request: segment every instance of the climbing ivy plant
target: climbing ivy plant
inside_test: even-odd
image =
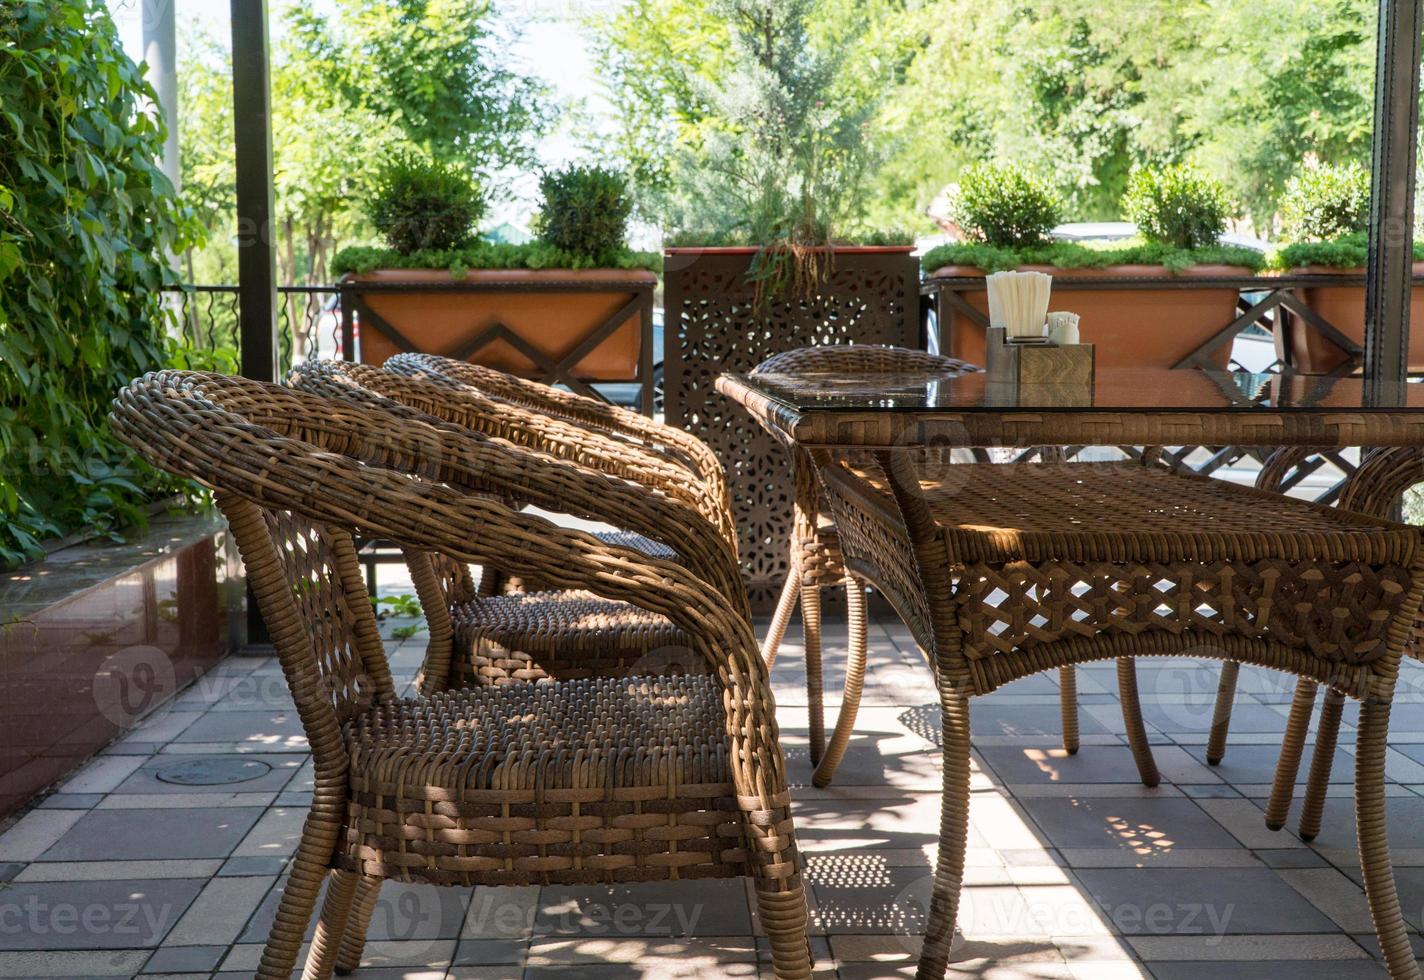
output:
[[[156,98],[137,65],[125,55],[103,0],[3,0],[0,4],[0,565],[12,565],[42,553],[43,539],[87,531],[113,534],[143,519],[145,503],[174,487],[117,442],[106,423],[107,406],[122,383],[171,361],[182,349],[169,335],[170,317],[160,290],[176,281],[165,257],[189,247],[196,226],[181,208],[159,165],[164,127],[149,111]]]

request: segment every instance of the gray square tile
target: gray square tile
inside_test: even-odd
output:
[[[729,879],[584,887],[546,886],[541,891],[533,930],[536,936],[572,935],[615,938],[624,937],[669,937],[749,935],[752,926],[744,881]]]
[[[228,807],[224,808],[144,809],[140,810],[96,810],[87,812],[41,856],[46,861],[212,858],[229,854],[264,811],[255,807]]]
[[[0,893],[0,921],[11,926],[0,931],[0,950],[59,950],[135,949],[158,946],[199,892],[205,882],[192,879],[165,879],[161,880],[118,880],[85,882],[10,883]]]
[[[144,966],[144,974],[191,973],[208,973],[216,969],[227,950],[226,946],[172,946],[158,949]]]
[[[1240,844],[1189,798],[1163,798],[1065,797],[1061,798],[1024,798],[1021,803],[1051,844],[1059,848],[1120,848],[1146,859],[1181,849],[1222,848],[1236,849]]]
[[[1077,876],[1108,922],[1124,935],[1175,936],[1214,936],[1234,934],[1309,933],[1336,931],[1336,925],[1269,869],[1233,869],[1229,871],[1135,868],[1131,869],[1079,869]]]
[[[296,710],[277,710],[264,711],[209,711],[190,725],[175,739],[175,743],[216,742],[256,743],[272,750],[305,750],[306,740]]]

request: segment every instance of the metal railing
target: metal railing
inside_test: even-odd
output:
[[[293,365],[312,359],[343,356],[338,286],[328,285],[279,285],[278,323],[281,366],[284,372]],[[210,351],[227,350],[240,355],[241,343],[238,327],[238,287],[234,285],[205,285],[176,286],[168,291],[177,309],[183,335],[197,349]]]

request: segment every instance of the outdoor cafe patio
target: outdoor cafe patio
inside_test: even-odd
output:
[[[230,5],[236,285],[181,283],[171,266],[190,219],[160,167],[174,55],[172,6],[151,24],[156,86],[119,51],[101,4],[24,4],[0,20],[4,132],[19,166],[0,161],[0,382],[4,391],[0,594],[0,977],[714,978],[1419,979],[1424,946],[1424,547],[1415,488],[1424,483],[1424,355],[1412,341],[1415,179],[1423,6],[1381,0],[1370,169],[1354,190],[1365,231],[1327,245],[1363,266],[1278,265],[1226,239],[1225,193],[1189,165],[1134,169],[1125,204],[1139,240],[1078,245],[1048,184],[1018,167],[965,167],[947,244],[835,240],[806,195],[777,200],[807,220],[765,238],[630,251],[628,179],[599,165],[545,171],[535,241],[475,236],[487,202],[435,141],[396,155],[373,181],[371,223],[388,247],[354,245],[332,258],[330,282],[280,284],[271,40],[265,2]],[[99,182],[85,156],[50,175],[23,107],[52,97],[67,141],[134,150]],[[85,255],[103,349],[57,367],[89,308],[63,290]],[[1028,239],[1006,245],[971,204],[982,195],[1030,214]],[[733,7],[811,45],[804,5]],[[1207,243],[1172,243],[1162,228],[1180,210],[1210,226]],[[39,515],[59,484],[83,486],[83,517]],[[427,21],[394,20],[393,38],[431,42]],[[298,10],[285,27],[316,51],[320,33]],[[71,405],[49,389],[85,365]],[[122,249],[99,237],[107,221],[127,229]],[[306,246],[307,273],[326,263],[320,242]],[[114,72],[82,70],[104,48]]]

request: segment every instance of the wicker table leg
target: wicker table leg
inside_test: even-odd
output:
[[[1267,827],[1272,830],[1281,830],[1286,822],[1309,724],[1315,701],[1317,684],[1303,677],[1298,680],[1283,739],[1282,751],[1277,767],[1265,817]]]
[[[1080,746],[1076,668],[1071,665],[1059,668],[1060,692],[1060,707],[1062,727],[1062,746],[1069,756],[1076,754]]]
[[[1328,687],[1323,700],[1321,717],[1317,731],[1305,796],[1303,802],[1299,826],[1299,836],[1307,842],[1312,841],[1319,832],[1345,698],[1345,694]]]
[[[1134,657],[1119,657],[1116,662],[1119,693],[1128,743],[1138,769],[1141,782],[1148,787],[1157,787],[1160,782],[1160,775],[1145,731],[1138,692]]]
[[[968,814],[970,795],[970,732],[968,699],[962,693],[949,688],[949,682],[941,679],[941,697],[943,736],[943,790],[939,847],[925,936],[916,976],[917,980],[943,980],[953,945],[967,844]]]
[[[867,618],[864,586],[847,573],[846,580],[848,639],[848,659],[842,703],[831,738],[813,776],[813,785],[819,788],[829,785],[843,757],[853,730],[862,694],[867,652]]]
[[[813,765],[818,765],[825,752],[826,741],[824,723],[820,590],[818,585],[802,583],[800,594],[805,654],[805,664],[808,705],[808,718],[810,758]]]
[[[792,615],[796,608],[800,593],[800,571],[793,560],[761,650],[762,656],[769,671],[774,664]],[[794,555],[798,549],[792,549]]]
[[[1235,695],[1237,689],[1240,664],[1234,661],[1224,661],[1222,665],[1214,711],[1206,753],[1206,760],[1210,766],[1218,766],[1224,757]]]

